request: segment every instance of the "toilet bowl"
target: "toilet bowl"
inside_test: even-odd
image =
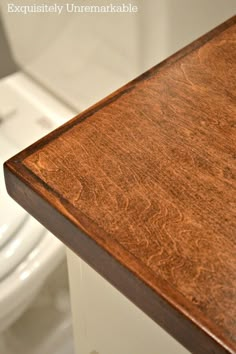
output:
[[[0,176],[0,332],[5,330],[25,311],[39,291],[47,278],[65,257],[65,246],[9,197],[5,189],[3,171],[1,167]],[[68,110],[54,99],[21,73],[17,73],[0,81],[0,159],[1,165],[20,150],[33,142],[67,119],[71,118],[74,112]]]
[[[0,245],[0,331],[4,331],[9,326],[19,317],[30,304],[48,276],[63,259],[65,255],[64,247],[61,242],[43,228],[34,218],[29,215],[9,197],[5,191],[3,177],[3,172],[1,168],[0,179]],[[11,146],[0,132],[0,160],[1,165],[5,159],[6,154],[12,153]]]
[[[19,318],[21,314],[25,311],[34,299],[34,298],[40,290],[46,279],[51,273],[62,261],[65,255],[64,247],[61,242],[48,232],[45,231],[40,241],[25,257],[12,272],[8,273],[8,275],[0,281],[0,332],[6,330],[13,322]]]

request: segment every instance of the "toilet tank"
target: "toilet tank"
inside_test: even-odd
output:
[[[236,0],[151,0],[113,1],[113,5],[123,4],[137,6],[137,12],[118,13],[76,12],[68,12],[65,0],[57,0],[55,4],[64,8],[61,14],[36,12],[24,14],[16,11],[10,12],[8,0],[0,0],[1,13],[14,58],[21,69],[62,100],[77,111],[81,111],[88,107],[132,79],[233,15],[236,10]],[[18,6],[33,5],[31,0],[20,0],[16,2]],[[104,0],[97,0],[95,5],[104,6],[112,2]],[[77,2],[67,1],[71,4],[83,4],[86,2]],[[45,0],[43,4],[52,4],[51,0]],[[92,1],[87,1],[85,5],[91,5]]]

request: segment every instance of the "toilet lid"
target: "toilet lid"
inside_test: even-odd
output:
[[[15,148],[5,139],[5,137],[0,134],[0,161],[1,165],[0,172],[0,248],[9,241],[12,236],[24,223],[28,217],[28,214],[14,201],[9,196],[6,191],[3,172],[3,164],[9,157],[13,156],[16,152]]]

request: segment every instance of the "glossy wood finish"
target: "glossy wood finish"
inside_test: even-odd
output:
[[[5,165],[6,183],[10,195],[95,269],[193,353],[236,353],[236,298],[235,217],[236,197],[235,193],[236,125],[236,19],[235,17],[154,68],[10,160]]]

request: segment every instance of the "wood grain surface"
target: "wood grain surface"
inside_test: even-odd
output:
[[[13,158],[5,164],[6,183],[10,195],[109,281],[193,353],[236,353],[236,182],[236,19],[235,17],[165,61]]]

